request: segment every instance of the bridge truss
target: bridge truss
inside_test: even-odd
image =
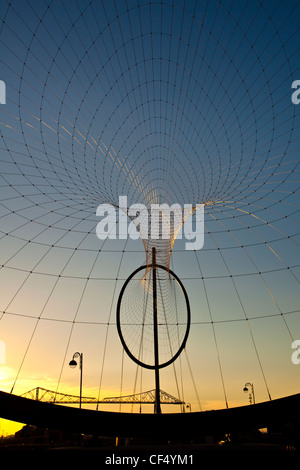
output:
[[[125,396],[107,397],[102,400],[98,400],[94,397],[81,397],[81,402],[88,404],[92,403],[97,404],[101,403],[106,404],[155,404],[155,389],[135,394]],[[37,387],[29,391],[28,391],[21,395],[23,397],[43,402],[59,404],[80,404],[80,396],[68,394],[52,391],[41,387]],[[185,405],[185,402],[161,390],[160,391],[160,400],[161,404]]]
[[[136,394],[124,396],[116,397],[108,397],[103,399],[102,403],[110,403],[143,404],[155,404],[155,389]],[[160,404],[167,404],[184,405],[185,402],[167,393],[160,389]]]
[[[76,395],[67,394],[49,390],[41,387],[37,387],[29,391],[28,391],[21,395],[23,397],[49,403],[64,404],[73,404],[80,403],[80,397]],[[86,397],[82,396],[81,399],[82,403],[98,403],[97,399],[93,397]]]

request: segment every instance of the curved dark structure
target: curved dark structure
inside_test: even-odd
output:
[[[258,404],[219,410],[189,413],[146,414],[109,412],[75,408],[40,402],[0,391],[0,414],[2,418],[45,428],[106,436],[132,437],[181,438],[194,438],[199,436],[239,432],[273,426],[285,426],[299,424],[300,416],[300,394],[289,396]]]
[[[116,317],[118,334],[124,349],[128,355],[134,362],[142,367],[149,369],[162,368],[166,367],[175,361],[179,356],[185,347],[189,335],[191,319],[190,305],[188,296],[183,284],[177,275],[170,269],[160,264],[153,263],[149,265],[144,265],[139,267],[128,277],[123,285],[119,295],[117,306],[117,315]],[[154,365],[150,365],[143,362],[134,356],[131,352],[127,345],[123,335],[122,330],[120,318],[120,312],[123,294],[128,284],[135,275],[141,271],[145,270],[147,269],[160,269],[168,273],[173,276],[179,285],[183,293],[185,299],[187,311],[187,320],[186,331],[182,342],[176,353],[175,352],[171,359],[161,364]]]

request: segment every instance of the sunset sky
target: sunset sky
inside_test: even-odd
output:
[[[245,382],[254,383],[256,402],[300,392],[300,365],[292,364],[292,341],[300,338],[299,164],[300,132],[300,105],[292,103],[292,83],[300,78],[300,2],[228,0],[181,0],[75,1],[51,0],[2,1],[0,15],[0,79],[6,83],[6,103],[0,105],[1,159],[0,292],[0,339],[5,345],[5,358],[0,363],[0,389],[18,395],[37,387],[73,394],[79,394],[79,370],[67,366],[76,350],[84,354],[83,395],[101,397],[124,395],[154,389],[154,372],[136,366],[124,352],[117,332],[116,311],[119,293],[127,277],[145,262],[149,243],[131,239],[101,240],[96,236],[97,207],[105,202],[117,207],[119,196],[128,196],[128,205],[135,204],[204,204],[204,245],[200,250],[186,251],[184,239],[172,241],[164,251],[158,248],[159,260],[168,259],[168,250],[174,241],[170,263],[165,264],[180,278],[188,294],[191,308],[191,328],[186,347],[175,363],[161,370],[161,389],[190,403],[193,411],[223,408],[248,404],[248,395],[243,392]],[[0,436],[21,428],[0,418]],[[134,292],[127,311],[133,311],[137,302]],[[100,405],[100,409],[119,410],[119,406]],[[153,412],[151,405],[143,405],[143,412]],[[132,341],[139,342],[132,327]],[[169,405],[162,412],[175,411]]]

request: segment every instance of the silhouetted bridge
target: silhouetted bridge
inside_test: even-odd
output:
[[[89,396],[90,397],[81,396],[81,403],[90,404],[96,404],[100,403],[107,404],[114,404],[118,403],[127,404],[155,404],[155,389],[147,391],[141,393],[124,396],[111,397],[107,397],[102,400]],[[21,395],[22,397],[44,402],[48,403],[65,404],[80,404],[80,396],[62,393],[50,390],[41,387],[37,387],[29,391],[28,391]],[[184,405],[185,402],[161,390],[160,391],[160,402],[163,404],[169,404]]]

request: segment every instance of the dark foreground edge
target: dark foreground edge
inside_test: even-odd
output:
[[[41,402],[0,391],[0,417],[6,419],[45,428],[75,432],[86,434],[94,434],[106,436],[133,437],[152,437],[185,438],[201,436],[216,433],[231,433],[263,428],[273,426],[286,426],[298,424],[300,420],[300,393],[286,397],[252,405],[219,410],[188,413],[145,414],[127,413],[122,413],[81,409]]]

